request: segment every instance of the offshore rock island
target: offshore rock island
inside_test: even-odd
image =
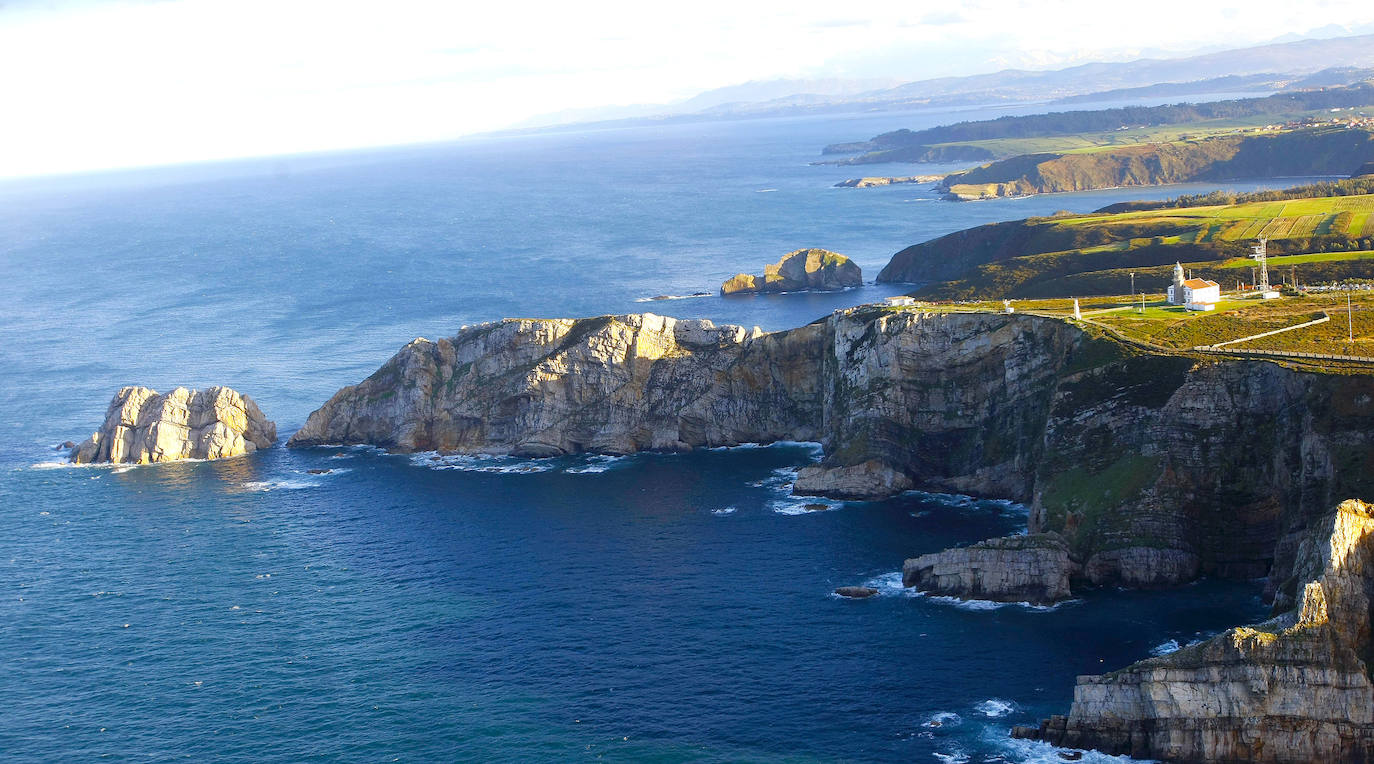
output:
[[[644,314],[569,320],[510,319],[466,328],[450,339],[412,341],[367,380],[339,391],[292,437],[289,445],[368,444],[398,451],[494,452],[542,456],[587,452],[614,454],[797,439],[822,442],[826,458],[797,475],[796,492],[873,499],[917,488],[1013,499],[1030,504],[1029,536],[1001,539],[907,561],[905,584],[953,596],[1050,603],[1083,586],[1163,587],[1211,576],[1246,580],[1266,576],[1277,604],[1312,601],[1313,538],[1330,538],[1331,509],[1347,497],[1371,495],[1374,473],[1366,467],[1374,447],[1374,376],[1302,369],[1275,363],[1149,352],[1056,318],[1018,314],[925,312],[871,306],[841,311],[805,327],[775,333]],[[1035,733],[1057,742],[1194,761],[1225,750],[1202,733],[1145,744],[1136,740],[1168,728],[1169,713],[1241,740],[1262,733],[1265,716],[1213,724],[1197,719],[1241,677],[1267,671],[1266,653],[1227,648],[1232,673],[1201,667],[1184,677],[1168,667],[1219,648],[1191,649],[1110,680],[1082,679],[1073,713]],[[1329,735],[1330,705],[1283,704],[1285,730],[1321,729],[1307,750],[1344,757],[1365,733],[1347,726]],[[1363,644],[1325,652],[1294,646],[1333,688],[1350,685],[1336,671],[1364,677]],[[1197,703],[1174,711],[1130,700],[1151,694],[1149,682],[1184,682]],[[1274,692],[1301,691],[1304,673],[1273,673]],[[1336,607],[1329,612],[1366,639],[1369,631]],[[1271,747],[1269,761],[1292,760]],[[1365,581],[1363,566],[1346,570]]]
[[[147,387],[128,386],[121,389],[112,399],[102,427],[70,452],[72,463],[122,463],[141,464],[189,459],[218,459],[244,455],[271,446],[276,439],[276,425],[266,418],[252,399],[226,387],[211,387],[204,390],[190,390],[181,386],[163,395]]]
[[[838,290],[863,285],[862,272],[858,265],[844,255],[822,249],[811,248],[796,250],[785,255],[775,264],[766,265],[763,277],[740,273],[723,283],[720,291],[722,295],[813,290]]]

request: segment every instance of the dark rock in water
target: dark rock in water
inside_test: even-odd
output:
[[[825,504],[815,503],[809,503],[804,505],[803,504],[803,509],[810,512],[823,511],[829,509],[829,506]]]
[[[1040,737],[1038,727],[1022,725],[1017,725],[1012,727],[1010,733],[1010,737],[1014,739],[1019,739],[1038,740]]]
[[[864,598],[871,597],[878,594],[878,590],[872,587],[856,586],[846,586],[835,589],[835,593],[841,596],[849,598]]]
[[[308,469],[307,472],[309,474],[327,474],[333,471],[330,469]]]
[[[711,293],[699,291],[691,293],[691,296],[696,297],[710,296]]]
[[[1080,751],[1062,751],[1057,754],[1062,759],[1068,761],[1080,761],[1083,757],[1083,753]]]
[[[656,301],[661,301],[673,299],[670,295],[656,295],[651,298],[651,300]]]
[[[57,446],[53,449],[60,451],[64,450],[69,451],[76,448],[77,444],[75,442],[68,440]]]

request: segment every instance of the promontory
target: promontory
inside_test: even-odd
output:
[[[1079,586],[1165,587],[1210,577],[1266,580],[1281,621],[1231,631],[1217,641],[1102,677],[1082,677],[1072,712],[1028,733],[1056,742],[1177,760],[1351,760],[1369,753],[1369,620],[1368,509],[1340,501],[1374,493],[1374,373],[1179,352],[1153,352],[1084,326],[1049,316],[869,306],[842,311],[806,326],[776,333],[644,314],[569,320],[517,319],[466,327],[449,339],[415,340],[364,381],[341,390],[312,415],[288,445],[368,444],[398,451],[492,452],[544,456],[583,452],[622,453],[793,440],[820,441],[826,457],[797,476],[798,492],[873,499],[915,488],[1013,499],[1030,505],[1028,534],[911,560],[904,572],[908,583],[941,594],[1052,603]]]

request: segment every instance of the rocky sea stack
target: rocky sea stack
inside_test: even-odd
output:
[[[123,463],[140,464],[188,459],[219,459],[247,454],[270,446],[276,440],[276,425],[266,418],[252,399],[230,388],[215,386],[200,391],[179,387],[163,395],[146,387],[130,386],[121,389],[112,399],[102,427],[70,452],[73,463]]]
[[[862,270],[846,256],[825,249],[799,249],[783,256],[777,263],[765,266],[763,277],[740,273],[723,283],[721,289],[723,295],[749,293],[782,292],[810,290],[836,290],[863,285]]]
[[[906,560],[903,569],[903,585],[935,594],[970,599],[1032,603],[1039,605],[1049,604],[1071,597],[1070,578],[1079,568],[1070,558],[1068,543],[1058,533],[1040,533],[992,539],[967,547],[951,549]]]

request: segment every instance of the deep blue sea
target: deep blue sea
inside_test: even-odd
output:
[[[871,279],[898,248],[975,224],[1210,188],[1114,191],[963,204],[937,201],[927,187],[830,188],[845,177],[930,170],[908,166],[812,167],[823,144],[1003,112],[968,110],[667,126],[469,140],[445,145],[0,182],[0,752],[10,761],[547,761],[762,762],[1055,760],[1052,748],[1007,740],[1009,726],[1068,710],[1075,674],[1105,671],[1264,613],[1256,583],[1204,582],[1172,592],[1099,591],[1053,609],[957,603],[903,593],[895,577],[904,558],[1025,528],[1024,509],[1006,502],[919,494],[804,513],[785,491],[790,471],[819,457],[807,444],[618,458],[432,460],[359,449],[270,450],[242,459],[133,468],[63,467],[53,445],[90,434],[119,386],[230,385],[254,397],[286,438],[337,388],[362,379],[414,336],[451,336],[461,325],[511,316],[570,316],[647,311],[782,329],[901,290],[874,286],[841,293],[724,299],[713,295],[721,280],[804,246],[848,253]],[[870,581],[883,593],[865,602],[832,597],[834,587]],[[708,297],[647,302],[703,290]]]

